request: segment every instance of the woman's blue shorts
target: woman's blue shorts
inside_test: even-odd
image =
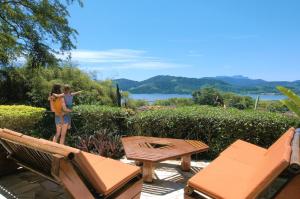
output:
[[[71,118],[70,114],[67,114],[63,116],[63,120],[62,122],[62,117],[60,116],[55,115],[55,123],[56,125],[63,124],[71,124]]]

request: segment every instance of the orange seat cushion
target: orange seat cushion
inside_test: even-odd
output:
[[[196,190],[215,198],[246,199],[255,198],[289,165],[291,150],[291,143],[295,130],[292,128],[283,135],[267,150],[247,144],[243,141],[238,141],[233,144],[208,166],[193,177],[188,181],[188,185]],[[256,153],[258,157],[254,157]]]
[[[247,186],[248,181],[251,177],[255,170],[255,168],[243,163],[227,157],[223,156],[219,156],[219,157],[215,159],[212,163],[202,170],[188,181],[188,185],[196,190],[215,198],[241,199],[244,198],[246,189],[248,185]]]
[[[107,195],[111,193],[125,184],[134,177],[141,173],[140,168],[135,166],[126,164],[119,161],[84,152],[79,153],[81,154],[75,155],[80,157],[75,158],[81,168],[81,172],[83,172],[88,178],[96,190],[100,193]]]
[[[263,148],[247,142],[240,140],[238,140],[232,144],[220,154],[220,155],[228,157],[244,163],[249,165],[256,166],[262,159],[267,150],[268,149]]]

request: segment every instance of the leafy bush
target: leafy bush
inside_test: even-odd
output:
[[[228,107],[232,107],[235,108],[240,109],[240,110],[253,108],[254,102],[254,101],[251,97],[247,96],[242,96],[232,93],[224,93],[222,96],[224,100],[224,104]]]
[[[258,109],[260,110],[272,112],[284,113],[289,111],[287,107],[279,101],[260,101],[258,105]]]
[[[126,131],[127,127],[126,123],[129,116],[135,114],[131,109],[127,109],[116,107],[103,106],[97,105],[80,105],[74,107],[72,115],[72,119],[73,123],[71,124],[76,124],[76,127],[73,128],[73,134],[93,134],[100,130],[106,129],[113,132],[117,132]]]
[[[123,91],[121,94],[122,102],[122,106],[126,107],[127,108],[135,109],[140,107],[143,106],[149,105],[149,102],[145,100],[141,99],[135,99],[131,98],[130,93],[126,91]]]
[[[148,101],[140,99],[134,100],[136,99],[131,99],[131,98],[129,99],[123,103],[123,106],[128,108],[135,109],[140,107],[149,105]]]
[[[193,99],[193,101],[197,104],[201,105],[205,105],[218,106],[223,105],[223,98],[221,93],[216,89],[211,87],[206,87],[208,88],[203,88],[192,93]]]
[[[156,100],[154,104],[154,105],[165,106],[190,106],[194,104],[193,100],[190,98],[169,98],[171,99],[160,100]]]
[[[80,149],[84,151],[96,154],[103,156],[112,158],[117,159],[121,158],[124,154],[124,152],[120,138],[122,137],[116,132],[109,132],[109,131],[105,129],[95,132],[95,134],[91,135],[86,134],[78,136],[78,140],[76,144],[75,143],[75,147]]]
[[[10,106],[6,105],[0,105],[0,128],[6,128],[18,131],[25,133],[32,130],[35,126],[35,124],[41,120],[45,111],[45,109],[44,108],[40,108],[28,106],[20,105],[14,105]]]
[[[167,137],[185,139],[191,139],[202,140],[210,146],[210,149],[207,155],[208,158],[213,158],[237,139],[242,139],[261,146],[267,147],[273,143],[280,135],[283,132],[291,126],[295,126],[298,125],[298,120],[292,117],[284,116],[280,114],[248,110],[241,111],[236,109],[226,109],[218,107],[200,106],[194,106],[190,107],[182,107],[174,109],[156,110],[144,111],[130,118],[129,124],[132,134],[161,137]]]
[[[18,68],[8,67],[6,68],[0,69],[0,102],[1,104],[5,104],[26,103],[26,94],[29,90],[28,84],[27,86],[25,82],[26,78],[24,74],[24,68]]]

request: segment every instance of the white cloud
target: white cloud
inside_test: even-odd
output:
[[[77,62],[79,66],[83,69],[88,70],[103,70],[101,71],[116,69],[114,70],[129,69],[143,69],[152,70],[157,69],[176,68],[186,66],[186,65],[179,64],[166,61],[160,58],[155,57],[147,56],[147,52],[142,50],[124,49],[111,49],[109,50],[98,51],[82,50],[77,50],[72,52],[72,61]]]
[[[77,61],[81,62],[100,63],[107,63],[107,62],[111,63],[115,62],[117,63],[122,62],[126,62],[135,61],[135,60],[140,58],[145,52],[140,50],[122,49],[110,49],[112,50],[100,51],[79,50],[72,52],[72,58]]]

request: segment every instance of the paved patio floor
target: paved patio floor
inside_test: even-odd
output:
[[[194,175],[203,168],[209,164],[209,162],[203,161],[196,161],[198,162],[193,161],[191,164],[191,172],[185,172],[181,171],[180,166],[180,161],[173,160],[171,161],[166,161],[157,164],[155,171],[155,180],[151,183],[144,183],[142,191],[141,199],[183,199],[184,190],[183,190],[185,186],[188,179]],[[126,163],[133,164],[133,162],[125,159],[120,160]]]

